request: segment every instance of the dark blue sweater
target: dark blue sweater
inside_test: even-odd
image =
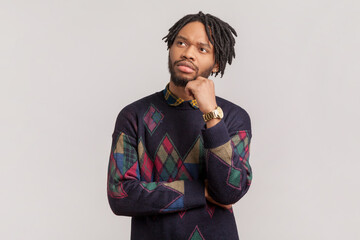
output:
[[[217,105],[223,109],[224,117],[218,124],[211,128],[207,129],[200,110],[185,101],[177,106],[171,106],[169,101],[164,98],[164,91],[160,91],[137,101],[125,107],[118,115],[114,131],[108,171],[108,198],[111,209],[117,215],[132,216],[131,240],[144,240],[151,239],[158,240],[179,239],[183,240],[194,239],[218,240],[223,239],[229,240],[238,239],[237,227],[232,209],[228,210],[212,204],[206,201],[204,191],[204,179],[208,179],[208,192],[215,201],[224,204],[234,204],[248,191],[252,177],[251,168],[249,164],[249,151],[251,135],[251,127],[249,115],[239,106],[216,96]],[[119,239],[123,239],[119,233]]]

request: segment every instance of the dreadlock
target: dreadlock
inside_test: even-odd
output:
[[[228,62],[230,66],[234,57],[235,59],[235,51],[234,47],[235,43],[235,39],[233,35],[237,36],[236,31],[227,23],[216,17],[209,14],[205,14],[200,11],[198,14],[190,14],[185,16],[179,20],[169,29],[169,33],[164,37],[162,39],[167,43],[168,49],[171,47],[179,31],[187,24],[191,22],[198,21],[204,24],[207,36],[209,40],[214,47],[215,55],[215,62],[219,64],[219,71],[215,73],[215,78],[220,71],[222,78],[226,66],[226,62]]]

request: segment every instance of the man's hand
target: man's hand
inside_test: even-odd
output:
[[[196,80],[188,82],[185,88],[186,93],[189,95],[194,97],[197,101],[199,108],[200,111],[205,114],[214,110],[215,110],[216,106],[217,106],[215,96],[215,89],[213,81],[199,76]]]
[[[215,201],[209,194],[207,189],[208,183],[207,179],[205,179],[205,194],[206,200],[214,204],[224,208],[227,209],[231,209],[232,207],[232,205],[231,204],[227,205],[221,204]]]
[[[214,82],[211,80],[199,76],[196,80],[188,82],[185,88],[186,93],[189,95],[194,97],[197,101],[199,108],[200,111],[204,114],[208,113],[216,109],[217,105],[215,95],[215,91]],[[212,119],[206,122],[206,128],[210,128],[214,126],[221,121],[219,120],[221,119]]]

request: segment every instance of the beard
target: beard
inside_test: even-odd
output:
[[[200,76],[206,78],[208,78],[212,72],[213,66],[208,69],[207,69],[201,73],[199,73],[199,69],[195,66],[195,74],[194,78],[185,78],[178,75],[175,71],[175,66],[179,61],[175,61],[173,64],[172,62],[169,54],[168,61],[168,67],[171,78],[170,79],[174,84],[176,86],[181,87],[185,87],[189,81],[191,81],[195,80]]]

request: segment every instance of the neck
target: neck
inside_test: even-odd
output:
[[[191,100],[195,99],[194,98],[193,96],[186,93],[185,88],[186,87],[176,86],[175,85],[172,81],[170,81],[169,86],[170,91],[178,97],[181,98],[186,101]]]

